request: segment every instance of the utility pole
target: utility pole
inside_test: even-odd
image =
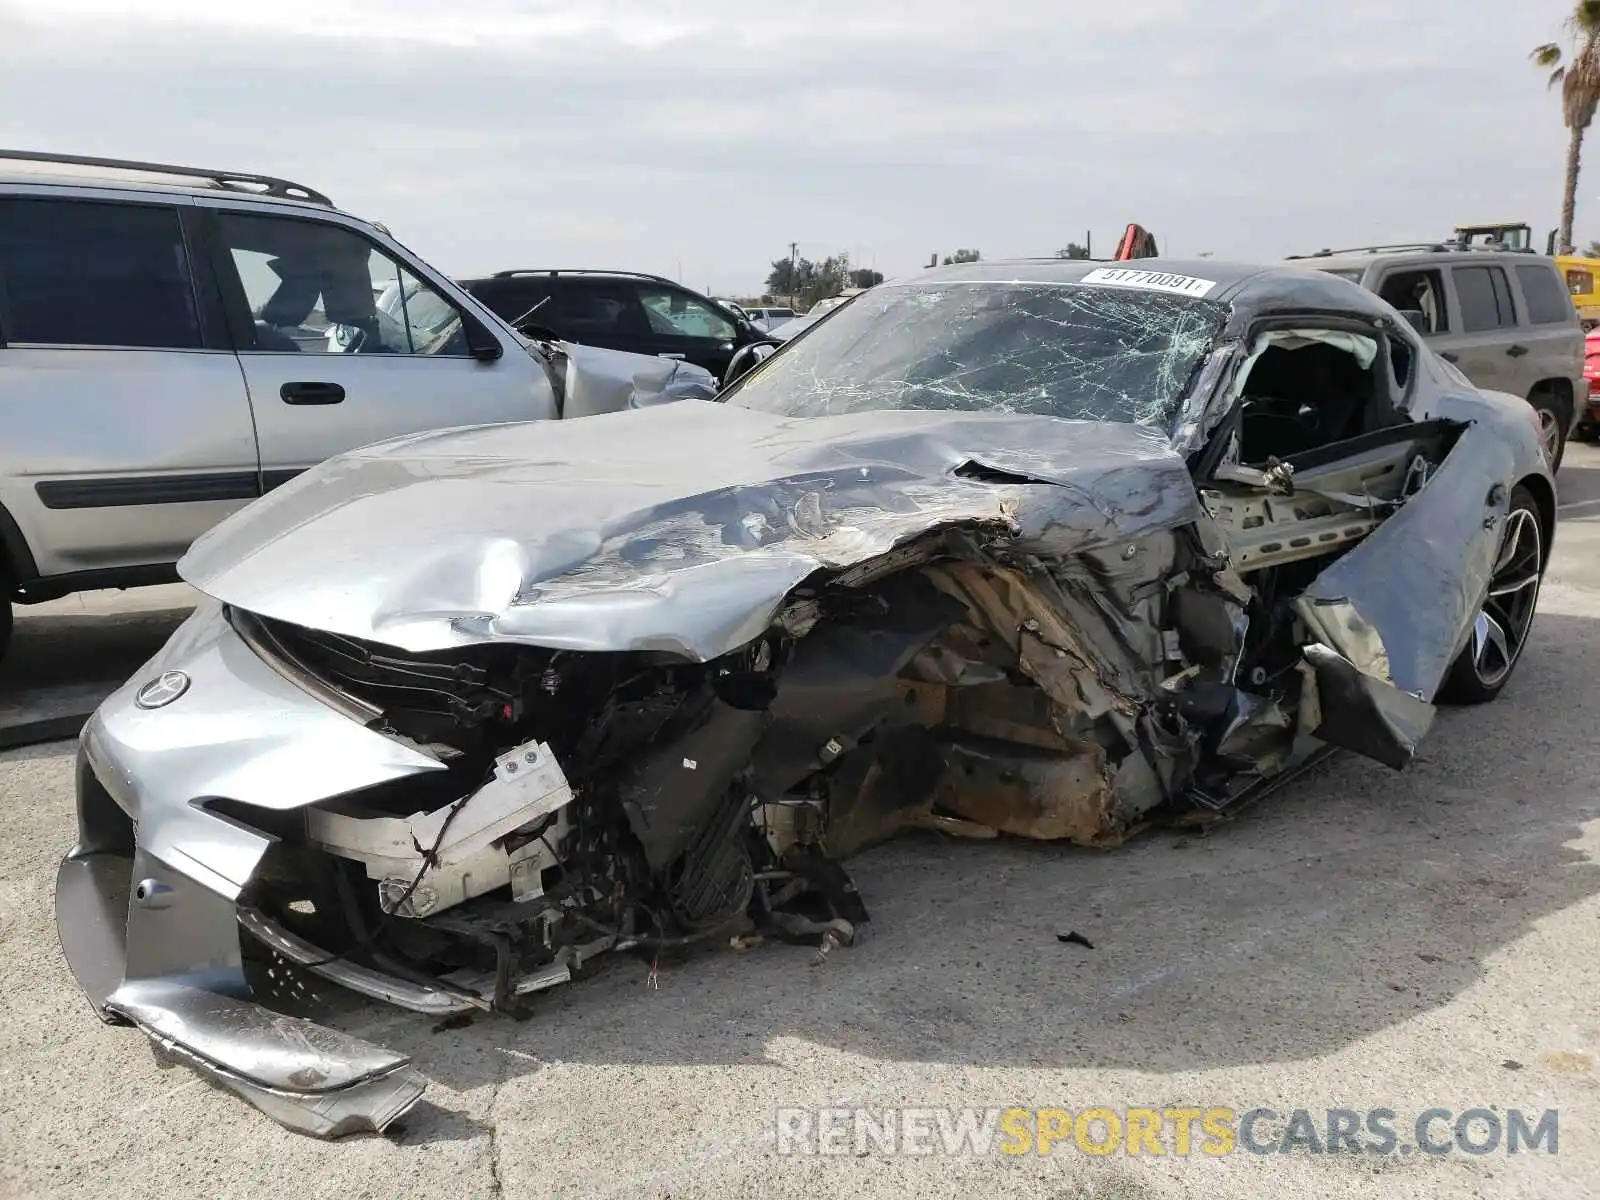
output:
[[[796,301],[795,291],[797,282],[796,278],[797,266],[797,243],[792,241],[790,245],[791,254],[790,261],[791,269],[789,279],[791,290],[789,297],[789,306],[791,310],[795,307]]]

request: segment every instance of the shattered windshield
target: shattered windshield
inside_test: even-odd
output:
[[[1135,288],[1030,282],[946,281],[877,287],[860,296],[741,381],[729,394],[730,404],[778,414],[809,417],[888,409],[934,409],[1038,414],[1064,418],[1166,425],[1192,374],[1220,332],[1227,310],[1217,302]]]

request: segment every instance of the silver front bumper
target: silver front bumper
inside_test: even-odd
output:
[[[103,1020],[133,1023],[168,1052],[291,1128],[322,1138],[383,1128],[416,1103],[426,1083],[407,1057],[306,1020],[271,1011],[252,1001],[241,958],[241,922],[251,916],[237,901],[273,838],[208,808],[218,798],[282,814],[337,794],[441,766],[435,760],[374,733],[318,701],[255,655],[229,627],[218,604],[207,600],[135,679],[108,699],[83,730],[78,763],[79,842],[57,871],[56,914],[61,946],[80,985]],[[167,707],[145,711],[132,700],[139,686],[166,671],[183,671],[189,689]],[[406,1007],[453,1012],[468,1005],[458,995],[438,994]],[[404,1004],[410,995],[384,995],[380,975],[356,990]],[[349,985],[336,966],[327,976]],[[353,979],[362,969],[342,963]]]

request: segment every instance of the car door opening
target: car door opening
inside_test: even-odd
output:
[[[1373,427],[1387,405],[1388,389],[1382,373],[1377,339],[1365,334],[1323,329],[1272,330],[1262,334],[1244,371],[1240,387],[1239,460],[1252,465],[1290,456],[1346,440]]]

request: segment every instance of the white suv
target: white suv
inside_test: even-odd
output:
[[[797,315],[793,308],[781,307],[759,307],[757,308],[745,308],[745,312],[753,324],[763,331],[768,331],[784,322],[794,319]]]
[[[689,364],[560,343],[534,345],[375,225],[339,211],[318,191],[277,178],[112,160],[0,151],[0,568],[0,655],[11,631],[11,603],[49,600],[78,590],[168,582],[190,541],[251,500],[333,454],[387,438],[434,428],[581,415],[679,395],[713,395],[711,375]]]

